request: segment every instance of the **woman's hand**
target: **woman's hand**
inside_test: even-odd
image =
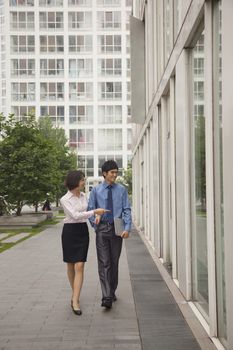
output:
[[[106,213],[111,211],[106,209],[100,208],[96,209],[94,211],[95,216],[96,215],[104,215],[102,214]]]
[[[98,225],[99,225],[101,217],[100,215],[95,215],[95,224]]]

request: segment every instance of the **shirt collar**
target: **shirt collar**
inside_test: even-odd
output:
[[[104,180],[103,185],[104,189],[106,189],[110,184],[105,181]],[[115,185],[115,183],[114,183],[110,186],[114,187]]]
[[[74,196],[75,198],[76,196],[69,190],[68,189],[67,194],[68,199],[69,199]],[[84,195],[84,193],[82,192],[80,192],[80,197]]]

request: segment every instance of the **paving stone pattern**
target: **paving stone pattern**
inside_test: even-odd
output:
[[[7,233],[0,233],[0,240],[2,240],[7,237],[8,237],[9,234]]]
[[[100,307],[100,300],[101,296],[97,270],[97,265],[94,240],[95,232],[90,233],[91,241],[87,264],[85,270],[85,279],[81,299],[83,313],[81,317],[74,315],[70,307],[71,292],[66,275],[66,266],[62,259],[61,245],[60,241],[62,222],[38,234],[8,250],[0,254],[0,350],[84,350],[88,349],[109,350],[115,349],[124,350],[141,350],[141,345],[135,308],[131,285],[125,248],[123,247],[120,266],[120,280],[118,292],[118,300],[109,312]]]
[[[140,332],[143,350],[200,350],[200,347],[193,335],[173,297],[166,285],[159,272],[148,251],[135,229],[130,238],[126,243],[126,247],[131,280]]]
[[[20,233],[18,234],[17,234],[6,239],[2,240],[2,243],[15,243],[23,238],[27,237],[28,235],[29,237],[29,233]]]

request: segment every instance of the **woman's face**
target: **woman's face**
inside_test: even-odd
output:
[[[79,190],[83,190],[85,186],[85,178],[82,178],[79,183],[79,188],[78,186]]]

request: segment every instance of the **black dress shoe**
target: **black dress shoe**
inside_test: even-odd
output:
[[[112,298],[113,303],[114,302],[117,301],[117,298],[115,294],[114,295]]]
[[[112,301],[110,300],[102,300],[102,302],[101,306],[107,308],[107,309],[111,309],[112,307]]]

